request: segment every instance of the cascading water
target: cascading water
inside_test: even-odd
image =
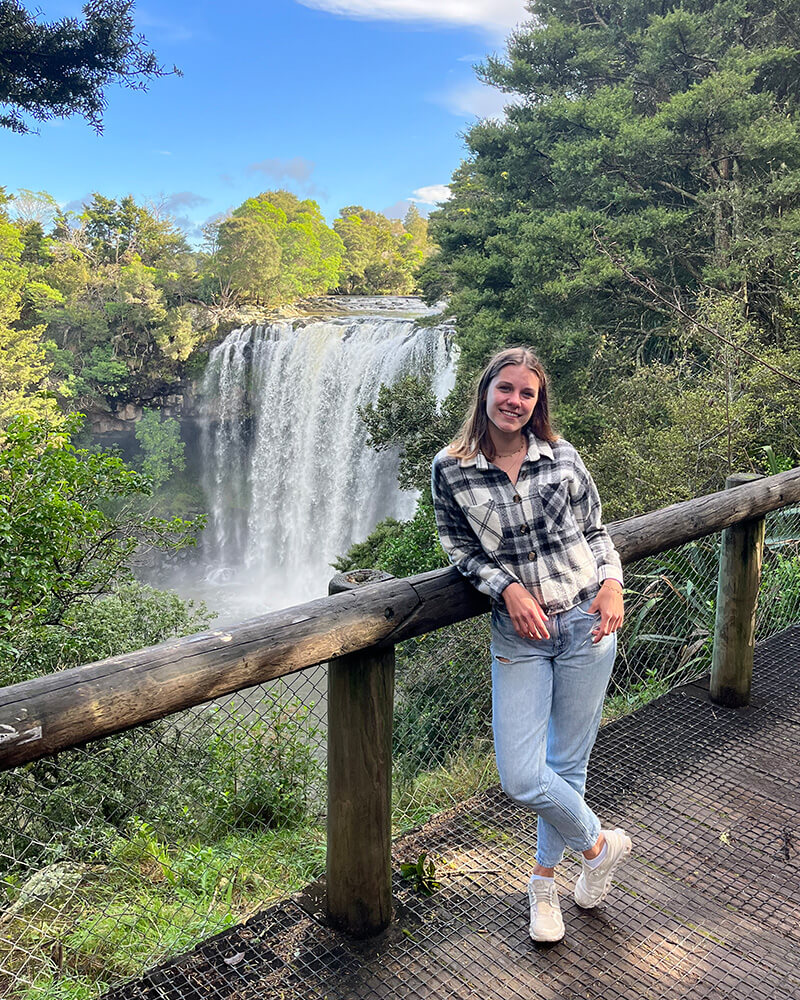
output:
[[[399,490],[396,483],[397,452],[370,449],[357,408],[377,400],[379,389],[408,373],[429,373],[438,397],[443,399],[453,382],[453,367],[444,327],[418,327],[413,316],[352,315],[320,320],[287,320],[235,330],[211,353],[202,389],[204,409],[202,432],[204,483],[211,516],[202,543],[209,582],[238,591],[237,605],[257,610],[279,607],[321,595],[333,571],[329,564],[386,517],[408,518],[413,512],[415,495]]]

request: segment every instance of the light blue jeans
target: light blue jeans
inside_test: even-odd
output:
[[[565,612],[551,616],[547,624],[550,640],[523,639],[517,635],[506,611],[497,605],[492,614],[492,680],[494,740],[497,764],[503,789],[515,801],[538,813],[536,862],[552,869],[561,861],[566,845],[579,852],[591,849],[600,834],[600,821],[584,800],[587,765],[601,719],[602,707],[616,652],[616,635],[607,636],[593,644],[591,630],[599,621],[599,615],[588,614],[590,599]]]

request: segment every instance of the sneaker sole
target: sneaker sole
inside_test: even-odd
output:
[[[534,936],[534,934],[530,933],[531,940],[538,944],[555,944],[563,940],[565,936],[565,931],[562,931],[559,937]]]

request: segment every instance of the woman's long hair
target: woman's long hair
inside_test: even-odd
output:
[[[453,457],[472,459],[480,450],[490,462],[496,457],[495,448],[490,435],[486,403],[489,385],[506,365],[525,366],[537,377],[539,384],[537,403],[529,420],[523,430],[548,443],[558,439],[550,423],[547,375],[539,359],[530,348],[516,347],[503,350],[490,359],[481,375],[464,422],[448,450]]]

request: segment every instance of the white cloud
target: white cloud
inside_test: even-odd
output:
[[[530,17],[523,0],[296,0],[303,5],[336,14],[371,20],[400,20],[434,22],[463,26],[478,26],[494,31],[512,28],[522,21]]]
[[[452,113],[461,117],[474,116],[479,118],[502,117],[506,106],[515,102],[515,96],[474,81],[467,83],[455,85],[432,99]]]
[[[287,178],[298,181],[307,181],[314,169],[314,163],[298,156],[290,159],[271,158],[249,165],[247,169],[249,173],[259,173],[276,180]]]
[[[435,184],[416,189],[413,193],[411,200],[419,202],[423,204],[433,205],[447,201],[451,196],[451,192],[448,185],[440,184]]]

